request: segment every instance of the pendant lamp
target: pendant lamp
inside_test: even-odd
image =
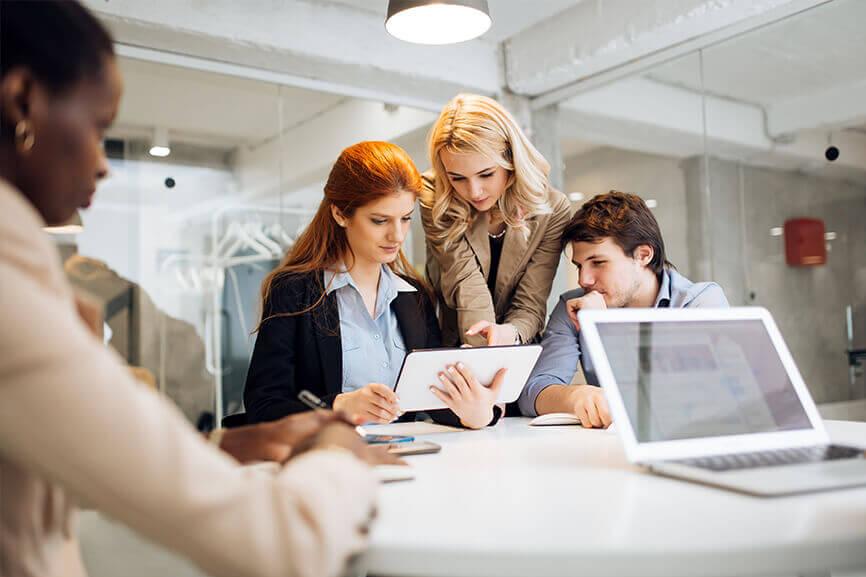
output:
[[[385,27],[392,36],[405,41],[420,44],[439,45],[463,42],[478,37],[489,29],[491,23],[487,0],[389,0],[388,10]]]

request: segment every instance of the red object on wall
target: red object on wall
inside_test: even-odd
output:
[[[785,221],[784,226],[785,251],[787,264],[791,266],[814,266],[826,264],[825,226],[822,220],[810,218],[797,218]]]

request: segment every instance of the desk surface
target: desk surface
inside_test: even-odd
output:
[[[866,488],[797,496],[762,499],[649,474],[627,463],[615,432],[574,427],[530,427],[527,419],[506,419],[488,430],[421,436],[444,446],[440,454],[408,457],[416,472],[416,480],[383,486],[366,565],[371,574],[433,577],[611,575],[675,576],[801,574],[866,567]],[[866,446],[866,423],[831,421],[826,424],[834,441]]]

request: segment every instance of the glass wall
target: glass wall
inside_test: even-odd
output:
[[[707,101],[708,175],[713,207],[735,207],[722,219],[712,220],[711,235],[715,241],[711,258],[716,270],[726,278],[738,303],[764,306],[772,312],[817,403],[842,402],[866,397],[866,380],[861,369],[849,363],[847,350],[866,347],[866,137],[862,129],[866,116],[866,40],[858,23],[866,20],[866,4],[853,0],[841,0],[826,4],[703,50],[704,92]]]
[[[763,305],[773,313],[818,403],[834,403],[866,398],[866,375],[849,350],[866,350],[866,102],[866,41],[856,25],[866,19],[866,5],[858,0],[838,0],[580,93],[559,104],[559,127],[565,172],[564,187],[576,206],[593,195],[615,189],[638,193],[653,209],[662,227],[669,259],[689,279],[719,281],[733,305]],[[204,413],[237,412],[258,319],[260,281],[290,246],[318,204],[329,167],[342,148],[359,140],[388,139],[406,147],[422,171],[428,167],[423,139],[436,113],[165,64],[120,58],[127,88],[119,117],[107,143],[113,175],[101,185],[93,207],[82,214],[84,229],[77,237],[62,237],[68,274],[78,286],[96,295],[105,308],[112,345],[132,364],[149,369],[158,385],[195,423]],[[825,257],[799,263],[787,258],[785,248],[809,222],[820,228]],[[423,269],[424,248],[416,218],[406,249],[415,265]],[[166,141],[172,151],[165,157],[151,156],[150,148]],[[568,265],[570,286],[577,286],[573,267]]]
[[[66,271],[76,286],[100,303],[106,316],[106,340],[132,365],[146,368],[160,390],[174,400],[193,423],[212,421],[216,413],[230,414],[241,409],[243,387],[261,312],[260,283],[291,246],[318,206],[329,168],[344,147],[361,140],[391,140],[407,149],[423,171],[426,167],[424,137],[433,117],[432,113],[258,81],[120,57],[126,88],[119,115],[106,143],[112,174],[100,186],[92,207],[82,213],[83,228],[79,235],[55,237],[62,246]],[[405,248],[415,264],[423,269],[423,242],[414,244],[411,236]],[[156,156],[155,144],[170,149],[168,156]]]
[[[832,417],[866,416],[866,403],[851,415],[840,409],[866,397],[866,377],[853,352],[866,348],[866,120],[866,41],[857,26],[866,19],[866,4],[855,0],[838,0],[677,58],[634,75],[582,93],[560,104],[567,188],[576,203],[612,188],[636,193],[645,198],[661,223],[669,258],[683,274],[696,281],[713,280],[722,285],[732,305],[762,305],[772,312],[812,393]]]

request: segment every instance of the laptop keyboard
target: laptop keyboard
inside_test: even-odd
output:
[[[746,469],[821,462],[862,457],[864,453],[863,449],[834,445],[830,445],[733,454],[677,460],[671,462],[720,472],[741,469]]]

